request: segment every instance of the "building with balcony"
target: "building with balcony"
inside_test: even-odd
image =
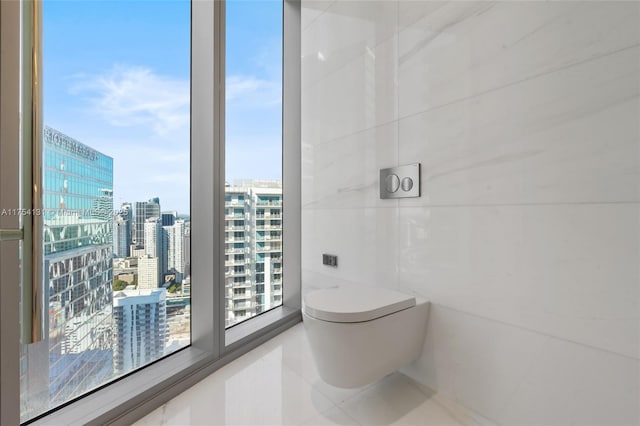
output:
[[[282,300],[282,185],[280,181],[258,180],[236,180],[233,185],[227,185],[225,192],[225,275],[226,297],[226,325],[230,326],[281,304]]]
[[[159,288],[151,290],[125,290],[117,292],[113,295],[114,345],[113,364],[115,374],[122,374],[142,366],[163,356],[167,338],[166,301],[166,289]]]
[[[154,289],[159,287],[162,283],[159,271],[159,257],[152,257],[148,255],[145,255],[138,258],[138,264],[137,268],[138,272],[138,289]]]

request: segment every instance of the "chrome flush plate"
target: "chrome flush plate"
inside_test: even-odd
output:
[[[389,168],[380,170],[380,199],[411,198],[420,197],[420,162],[412,164]]]

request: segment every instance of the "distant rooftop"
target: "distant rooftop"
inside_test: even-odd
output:
[[[227,181],[225,185],[226,187],[245,188],[282,188],[282,180],[265,180],[243,179],[236,179],[231,186]]]
[[[95,161],[100,156],[108,159],[112,162],[112,157],[108,156],[55,129],[45,125],[43,131],[44,141],[45,143],[66,151],[80,157]]]
[[[134,298],[138,300],[151,297],[151,298],[161,300],[165,300],[166,296],[166,291],[164,288],[146,289],[130,289],[131,286],[127,286],[124,290],[117,291],[113,293],[114,303],[115,306],[122,305],[126,299]]]

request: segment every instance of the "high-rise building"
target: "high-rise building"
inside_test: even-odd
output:
[[[121,216],[117,215],[114,220],[114,236],[113,240],[114,244],[114,253],[116,257],[123,258],[127,257],[129,253],[129,248],[131,241],[131,229],[129,221],[125,219]]]
[[[126,254],[128,254],[128,248],[126,245],[126,222],[123,218],[119,216],[115,216],[113,223],[113,250],[114,256],[119,257],[126,257]]]
[[[171,211],[167,212],[162,212],[161,215],[162,226],[172,226],[175,222],[177,218],[177,211]]]
[[[226,313],[226,326],[231,325],[281,304],[282,300],[282,186],[280,181],[241,180],[234,182],[234,186],[227,186],[225,190],[225,258]]]
[[[160,205],[159,197],[155,197],[146,202],[135,202],[135,234],[134,236],[136,244],[140,245],[144,245],[145,241],[144,228],[144,224],[147,219],[154,217],[161,218]]]
[[[157,257],[152,257],[145,255],[138,258],[138,289],[153,289],[158,288],[161,283],[161,277],[159,274],[159,262]]]
[[[145,250],[143,246],[135,244],[131,244],[129,248],[129,256],[132,257],[140,257],[145,255]]]
[[[160,275],[166,271],[166,253],[164,248],[162,228],[160,218],[156,217],[153,217],[146,220],[144,225],[145,243],[144,247],[146,256],[154,257],[158,257],[159,273]]]
[[[52,404],[63,403],[101,383],[112,375],[112,333],[113,225],[112,215],[113,159],[50,127],[44,127],[44,166],[43,171],[45,294],[49,304],[46,322],[48,341],[45,345],[34,345],[33,351],[48,350],[48,374],[39,368],[38,375],[48,377],[48,395]],[[30,353],[28,359],[37,355]]]
[[[184,243],[185,221],[178,218],[172,226],[163,226],[163,245],[167,258],[167,271],[176,272],[176,282],[180,283],[181,282],[185,272]]]
[[[155,217],[153,218],[145,219],[144,229],[145,239],[145,243],[144,247],[145,251],[145,254],[149,255],[153,257],[158,257],[158,254],[161,249],[161,223],[159,218]]]
[[[185,265],[184,276],[189,278],[191,268],[190,264],[191,236],[191,231],[190,222],[185,222],[184,243],[183,242],[184,256],[184,261]]]
[[[123,203],[120,209],[114,219],[114,253],[117,257],[124,258],[130,255],[130,246],[132,242],[132,223],[131,225],[132,212],[130,203]]]
[[[133,218],[133,212],[131,203],[125,202],[123,203],[122,203],[120,208],[118,212],[118,215],[131,222]]]
[[[282,304],[282,187],[280,181],[254,181],[250,192],[251,196],[250,250],[251,256],[256,262],[255,272],[256,294],[256,314]]]
[[[113,363],[116,374],[122,374],[144,365],[163,356],[167,338],[166,301],[166,289],[159,288],[151,290],[124,290],[114,294],[113,299],[114,332],[115,338]]]

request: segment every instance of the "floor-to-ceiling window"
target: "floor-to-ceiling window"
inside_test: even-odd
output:
[[[43,0],[2,3],[0,11],[2,105],[0,109],[0,210],[1,245],[0,250],[2,353],[0,396],[3,423],[23,422],[114,419],[123,403],[131,413],[161,392],[176,388],[242,351],[244,346],[299,318],[299,163],[282,158],[299,159],[299,4],[294,1],[237,2],[172,0],[83,2]],[[276,312],[270,319],[228,338],[224,329],[269,310]],[[293,84],[286,85],[284,34],[287,13],[292,23],[289,72]],[[285,265],[289,282],[283,289]],[[285,235],[283,217],[290,217]]]
[[[32,419],[112,380],[170,354],[190,344],[190,292],[192,284],[190,270],[190,64],[191,2],[178,0],[132,2],[111,1],[89,2],[45,0],[32,4],[41,19],[24,30],[41,34],[38,76],[42,139],[34,166],[42,168],[41,212],[27,212],[41,222],[42,261],[34,259],[33,264],[42,268],[44,327],[42,341],[22,345],[20,371],[21,421]]]
[[[230,327],[282,304],[283,290],[283,224],[282,220],[283,198],[282,165],[282,28],[283,4],[279,1],[253,1],[231,0],[226,3],[226,75],[225,202],[225,288],[226,292],[225,325]]]

